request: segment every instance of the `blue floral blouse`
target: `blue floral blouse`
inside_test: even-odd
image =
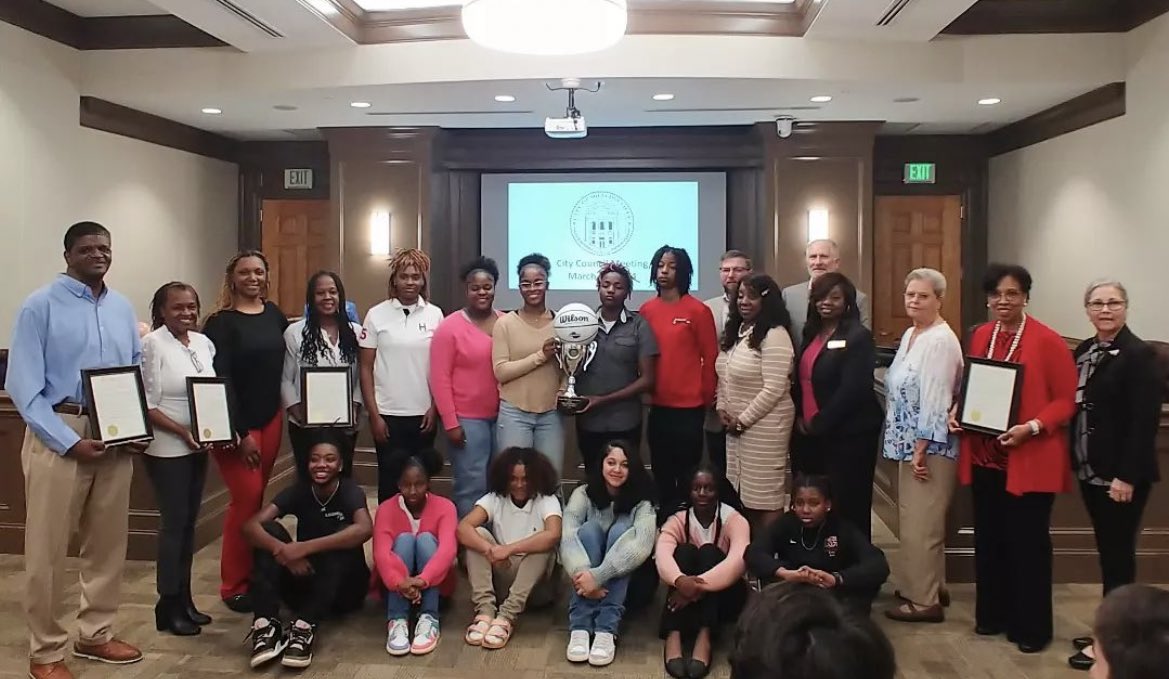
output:
[[[887,402],[883,454],[885,458],[897,461],[909,461],[918,440],[928,440],[927,454],[944,456],[949,459],[957,459],[959,449],[957,437],[948,432],[948,412],[954,401],[964,362],[961,344],[947,323],[939,322],[919,335],[909,348],[912,327],[905,332],[894,360],[886,374]]]

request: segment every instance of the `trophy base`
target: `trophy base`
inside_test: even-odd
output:
[[[576,415],[586,407],[588,403],[588,398],[577,396],[570,396],[560,395],[557,400],[557,410],[564,415]]]

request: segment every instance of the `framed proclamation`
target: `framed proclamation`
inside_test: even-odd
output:
[[[961,385],[960,402],[957,419],[960,426],[965,430],[998,436],[1014,426],[1017,415],[1024,367],[1020,364],[972,357],[967,357]]]
[[[88,411],[92,436],[108,446],[114,446],[129,443],[153,440],[153,428],[147,416],[147,407],[144,386],[139,366],[118,367],[83,370],[82,375],[84,396]]]
[[[213,444],[230,443],[235,440],[235,430],[232,404],[226,378],[214,377],[187,377],[187,390],[190,413],[190,430],[196,442],[202,444]]]
[[[353,393],[352,376],[350,367],[301,367],[301,402],[304,409],[304,427],[327,427],[350,428],[354,425]]]

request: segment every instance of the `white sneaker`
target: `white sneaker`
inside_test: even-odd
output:
[[[566,651],[566,657],[569,662],[580,663],[588,661],[590,657],[590,651],[589,646],[590,640],[590,636],[588,632],[584,630],[574,630],[570,632],[570,637]]]
[[[386,651],[393,656],[403,656],[410,653],[411,642],[409,636],[408,624],[406,619],[394,619],[389,622],[386,645]]]
[[[605,632],[599,632],[595,634],[592,647],[588,654],[588,661],[590,665],[600,667],[606,666],[612,663],[615,657],[615,635]]]
[[[422,614],[417,621],[412,644],[409,652],[414,655],[425,655],[436,649],[440,636],[439,622],[430,614]]]

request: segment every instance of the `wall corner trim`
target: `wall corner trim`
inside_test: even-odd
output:
[[[239,163],[241,143],[228,137],[177,122],[95,97],[81,96],[79,104],[79,122],[82,127],[103,131],[207,157],[234,163]]]
[[[1028,117],[1005,126],[986,135],[990,156],[996,156],[1076,131],[1124,115],[1126,111],[1126,82],[1113,82],[1061,103]]]

